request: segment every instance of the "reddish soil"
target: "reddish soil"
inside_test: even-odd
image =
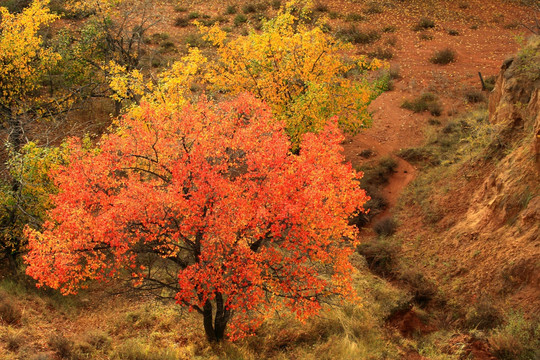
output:
[[[530,16],[525,8],[500,1],[468,1],[466,5],[444,2],[434,5],[427,6],[426,2],[412,1],[408,4],[400,3],[399,8],[387,10],[380,14],[373,15],[368,24],[362,25],[367,28],[378,28],[385,24],[389,24],[397,29],[393,34],[383,34],[382,42],[386,44],[392,39],[396,44],[392,51],[394,55],[391,61],[392,67],[399,67],[401,78],[395,82],[395,90],[384,93],[371,104],[370,109],[373,114],[373,126],[354,137],[348,138],[344,146],[346,157],[355,167],[373,159],[366,160],[358,155],[362,150],[369,149],[375,151],[377,158],[390,155],[399,161],[397,171],[382,192],[389,202],[389,209],[378,217],[388,214],[396,203],[403,188],[415,178],[416,168],[394,154],[400,149],[421,145],[424,141],[429,127],[427,120],[433,117],[426,112],[417,114],[400,107],[404,100],[416,97],[425,91],[436,93],[443,103],[444,113],[437,119],[442,123],[471,107],[464,98],[464,91],[471,89],[481,90],[478,71],[485,77],[497,74],[503,60],[516,52],[519,47],[515,37],[519,34],[527,35],[525,29],[516,24],[527,21]],[[434,52],[444,48],[452,48],[457,54],[455,62],[442,66],[428,62]],[[422,15],[435,19],[436,27],[419,33],[411,29]],[[361,11],[363,4],[340,4],[350,12]],[[366,52],[381,45],[378,43],[369,47],[360,46],[357,51]],[[432,36],[432,40],[419,40],[420,33]],[[458,31],[458,37],[447,34],[450,29]]]

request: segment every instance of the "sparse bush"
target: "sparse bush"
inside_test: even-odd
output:
[[[441,162],[436,156],[430,149],[424,148],[407,148],[399,151],[397,155],[408,162],[419,165],[422,164],[433,165],[437,165]]]
[[[426,17],[422,17],[418,22],[413,28],[413,30],[418,31],[430,29],[435,27],[435,22],[432,20]]]
[[[20,323],[22,318],[22,312],[11,300],[5,299],[0,302],[0,322],[10,325],[15,325]]]
[[[247,4],[242,7],[242,10],[244,14],[248,14],[257,12],[257,10],[256,5],[252,4]]]
[[[363,15],[356,13],[351,13],[346,16],[345,20],[349,22],[358,22],[366,20],[366,19]]]
[[[188,19],[191,20],[197,19],[201,17],[199,12],[190,12],[187,16]]]
[[[441,124],[440,120],[434,118],[430,118],[428,121],[428,124],[434,126],[436,126],[441,125]]]
[[[374,224],[373,228],[377,235],[385,237],[393,235],[396,232],[397,228],[397,223],[394,219],[390,217],[387,217],[383,219]]]
[[[25,338],[21,330],[14,330],[8,327],[6,333],[3,338],[6,344],[7,349],[14,352],[18,350],[24,343],[25,342]]]
[[[484,330],[493,329],[497,327],[503,323],[503,316],[501,312],[491,301],[487,299],[483,299],[476,304],[468,313],[466,317],[466,327],[470,329],[475,329]]]
[[[411,292],[413,296],[413,301],[421,306],[425,306],[434,298],[437,293],[437,289],[435,285],[432,281],[428,279],[420,272],[410,269],[402,270],[399,275],[399,280],[406,284]]]
[[[328,12],[329,10],[328,6],[326,4],[322,3],[317,3],[314,7],[314,11],[321,12]]]
[[[365,13],[370,14],[379,14],[383,12],[383,8],[382,7],[379,3],[375,1],[370,1],[372,2],[368,3]]]
[[[389,60],[393,58],[393,53],[391,49],[387,48],[378,47],[367,55],[371,57],[383,60]]]
[[[358,248],[358,252],[363,255],[371,271],[379,275],[386,276],[391,275],[394,271],[397,259],[398,250],[398,246],[389,240],[387,239],[378,239],[372,241],[360,244]]]
[[[338,12],[334,11],[330,11],[329,14],[330,19],[337,19],[341,17],[341,16]]]
[[[375,151],[371,149],[364,149],[366,150],[362,150],[358,155],[364,158],[369,158],[375,155]]]
[[[456,55],[455,51],[449,48],[445,48],[447,49],[440,50],[435,52],[433,56],[430,58],[430,62],[440,65],[445,65],[455,61]]]
[[[236,5],[228,5],[226,9],[225,14],[229,15],[233,15],[237,13],[237,9]]]
[[[485,96],[482,92],[475,89],[469,89],[465,91],[464,96],[467,102],[470,103],[477,103],[486,101],[486,97]]]
[[[361,168],[360,170],[364,171],[364,176],[361,180],[362,187],[373,186],[379,186],[387,183],[390,176],[394,173],[397,166],[397,161],[391,157],[387,157],[380,160],[376,166],[368,167]]]
[[[448,30],[448,34],[451,36],[458,36],[460,35],[459,31],[453,29],[449,29],[451,30]]]
[[[422,33],[419,35],[419,39],[425,41],[433,40],[433,35],[426,33]]]
[[[382,28],[382,32],[387,33],[394,33],[397,29],[397,27],[391,25],[387,25]]]
[[[116,355],[119,360],[178,360],[179,356],[174,350],[170,349],[160,349],[153,347],[151,348],[147,345],[140,339],[129,339],[116,350]]]
[[[345,41],[350,42],[354,44],[368,44],[372,43],[376,41],[380,38],[380,34],[377,30],[372,30],[365,32],[358,29],[354,26],[345,29],[341,29],[337,32],[336,36],[341,39]]]
[[[55,351],[60,358],[65,359],[69,358],[71,356],[73,348],[73,342],[65,337],[64,335],[57,333],[51,335],[48,340],[48,343],[52,350]]]
[[[466,2],[462,2],[459,4],[459,8],[465,10],[463,9],[467,9],[469,8],[469,4]]]
[[[31,357],[30,360],[54,360],[49,354],[45,353],[39,353],[41,354],[37,354]]]
[[[537,316],[530,319],[525,319],[521,313],[514,313],[510,315],[507,323],[495,329],[488,339],[490,345],[494,355],[499,359],[504,360],[521,360],[536,359],[540,358],[540,320]]]
[[[171,41],[164,41],[160,44],[160,49],[158,50],[162,53],[167,53],[173,51],[176,47],[176,45]]]
[[[186,27],[190,25],[190,21],[186,18],[182,16],[180,16],[176,18],[174,25],[177,27]]]
[[[485,77],[484,82],[485,88],[487,91],[491,91],[494,89],[496,82],[496,76],[490,76],[486,78]]]
[[[176,5],[174,8],[175,11],[178,12],[187,12],[188,10],[187,8],[181,5]]]
[[[110,348],[111,344],[111,339],[109,335],[105,332],[100,330],[92,330],[85,334],[85,341],[90,345],[96,349],[99,350],[106,349]]]
[[[434,94],[427,92],[425,92],[415,99],[411,100],[406,100],[402,103],[401,107],[412,111],[416,113],[428,111],[435,116],[440,116],[442,112],[442,105],[441,105],[438,97]]]
[[[279,10],[281,6],[281,1],[279,0],[273,0],[271,4],[272,8],[275,10]]]
[[[234,25],[236,26],[240,26],[248,21],[248,18],[243,14],[239,14],[235,16],[234,21]]]

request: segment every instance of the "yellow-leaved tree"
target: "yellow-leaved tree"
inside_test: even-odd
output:
[[[39,83],[47,69],[51,68],[60,58],[58,54],[42,46],[43,42],[38,33],[39,29],[55,20],[57,16],[51,13],[47,6],[50,0],[34,0],[31,5],[18,14],[12,14],[4,7],[0,7],[0,65],[0,106],[2,121],[9,126],[11,135],[8,142],[16,151],[21,145],[21,131],[20,116],[29,109],[28,95],[38,89]]]
[[[15,166],[16,159],[22,159],[20,151],[23,149],[25,124],[32,119],[39,118],[44,110],[42,105],[48,101],[40,92],[40,84],[47,72],[61,58],[58,54],[43,46],[43,41],[38,32],[41,27],[51,23],[58,17],[50,13],[47,0],[35,0],[19,14],[12,14],[4,7],[0,7],[0,123],[7,133],[7,144],[12,157],[8,166],[9,172],[0,179],[0,255],[14,260],[20,251],[22,242],[21,231],[25,223],[32,222],[29,218],[42,211],[42,204],[38,204],[41,200],[45,200],[47,196],[37,196],[41,191],[36,188],[43,179],[37,181],[39,169],[32,169],[26,166]],[[43,157],[45,153],[38,153],[36,148],[29,152],[27,150],[25,158],[36,160]],[[32,187],[26,187],[31,181]]]
[[[216,26],[210,28],[200,26],[207,40],[212,42],[217,48],[218,60],[209,63],[205,78],[215,90],[233,95],[244,92],[250,92],[268,103],[276,117],[286,122],[289,136],[297,145],[303,133],[320,131],[330,117],[337,116],[340,127],[343,131],[353,134],[370,124],[370,116],[366,108],[379,91],[362,75],[383,65],[378,59],[370,62],[363,56],[355,57],[350,55],[351,45],[339,41],[320,26],[312,26],[303,22],[303,10],[298,10],[303,2],[292,1],[282,8],[276,17],[264,23],[262,32],[253,31],[248,35],[230,39],[227,34]],[[352,70],[361,74],[360,78],[352,79],[349,75]]]

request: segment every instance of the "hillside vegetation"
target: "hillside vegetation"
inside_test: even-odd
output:
[[[138,1],[14,0],[0,4],[0,133],[5,144],[0,156],[0,360],[58,360],[301,359],[536,359],[540,357],[540,54],[539,4],[526,1],[263,1]]]

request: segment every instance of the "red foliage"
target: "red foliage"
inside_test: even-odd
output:
[[[84,144],[79,140],[70,140],[70,163],[51,174],[60,192],[52,197],[55,205],[42,232],[27,229],[29,248],[27,273],[43,284],[70,294],[90,279],[105,280],[126,269],[138,280],[138,286],[158,280],[169,288],[174,287],[176,301],[200,312],[205,316],[205,329],[210,340],[220,340],[230,319],[232,337],[240,336],[262,320],[260,314],[271,308],[287,306],[301,318],[317,312],[323,299],[330,295],[351,295],[351,266],[348,259],[356,244],[356,233],[346,220],[366,202],[365,192],[359,189],[355,172],[344,161],[339,144],[343,139],[335,123],[329,125],[319,134],[305,134],[299,155],[292,155],[289,150],[290,144],[281,124],[273,120],[268,107],[249,95],[242,95],[236,100],[218,105],[205,101],[185,107],[181,112],[172,112],[143,105],[119,121],[117,130],[103,137],[96,148]],[[169,270],[174,267],[177,283],[166,283],[154,267],[157,262]],[[158,260],[147,264],[150,253]]]

